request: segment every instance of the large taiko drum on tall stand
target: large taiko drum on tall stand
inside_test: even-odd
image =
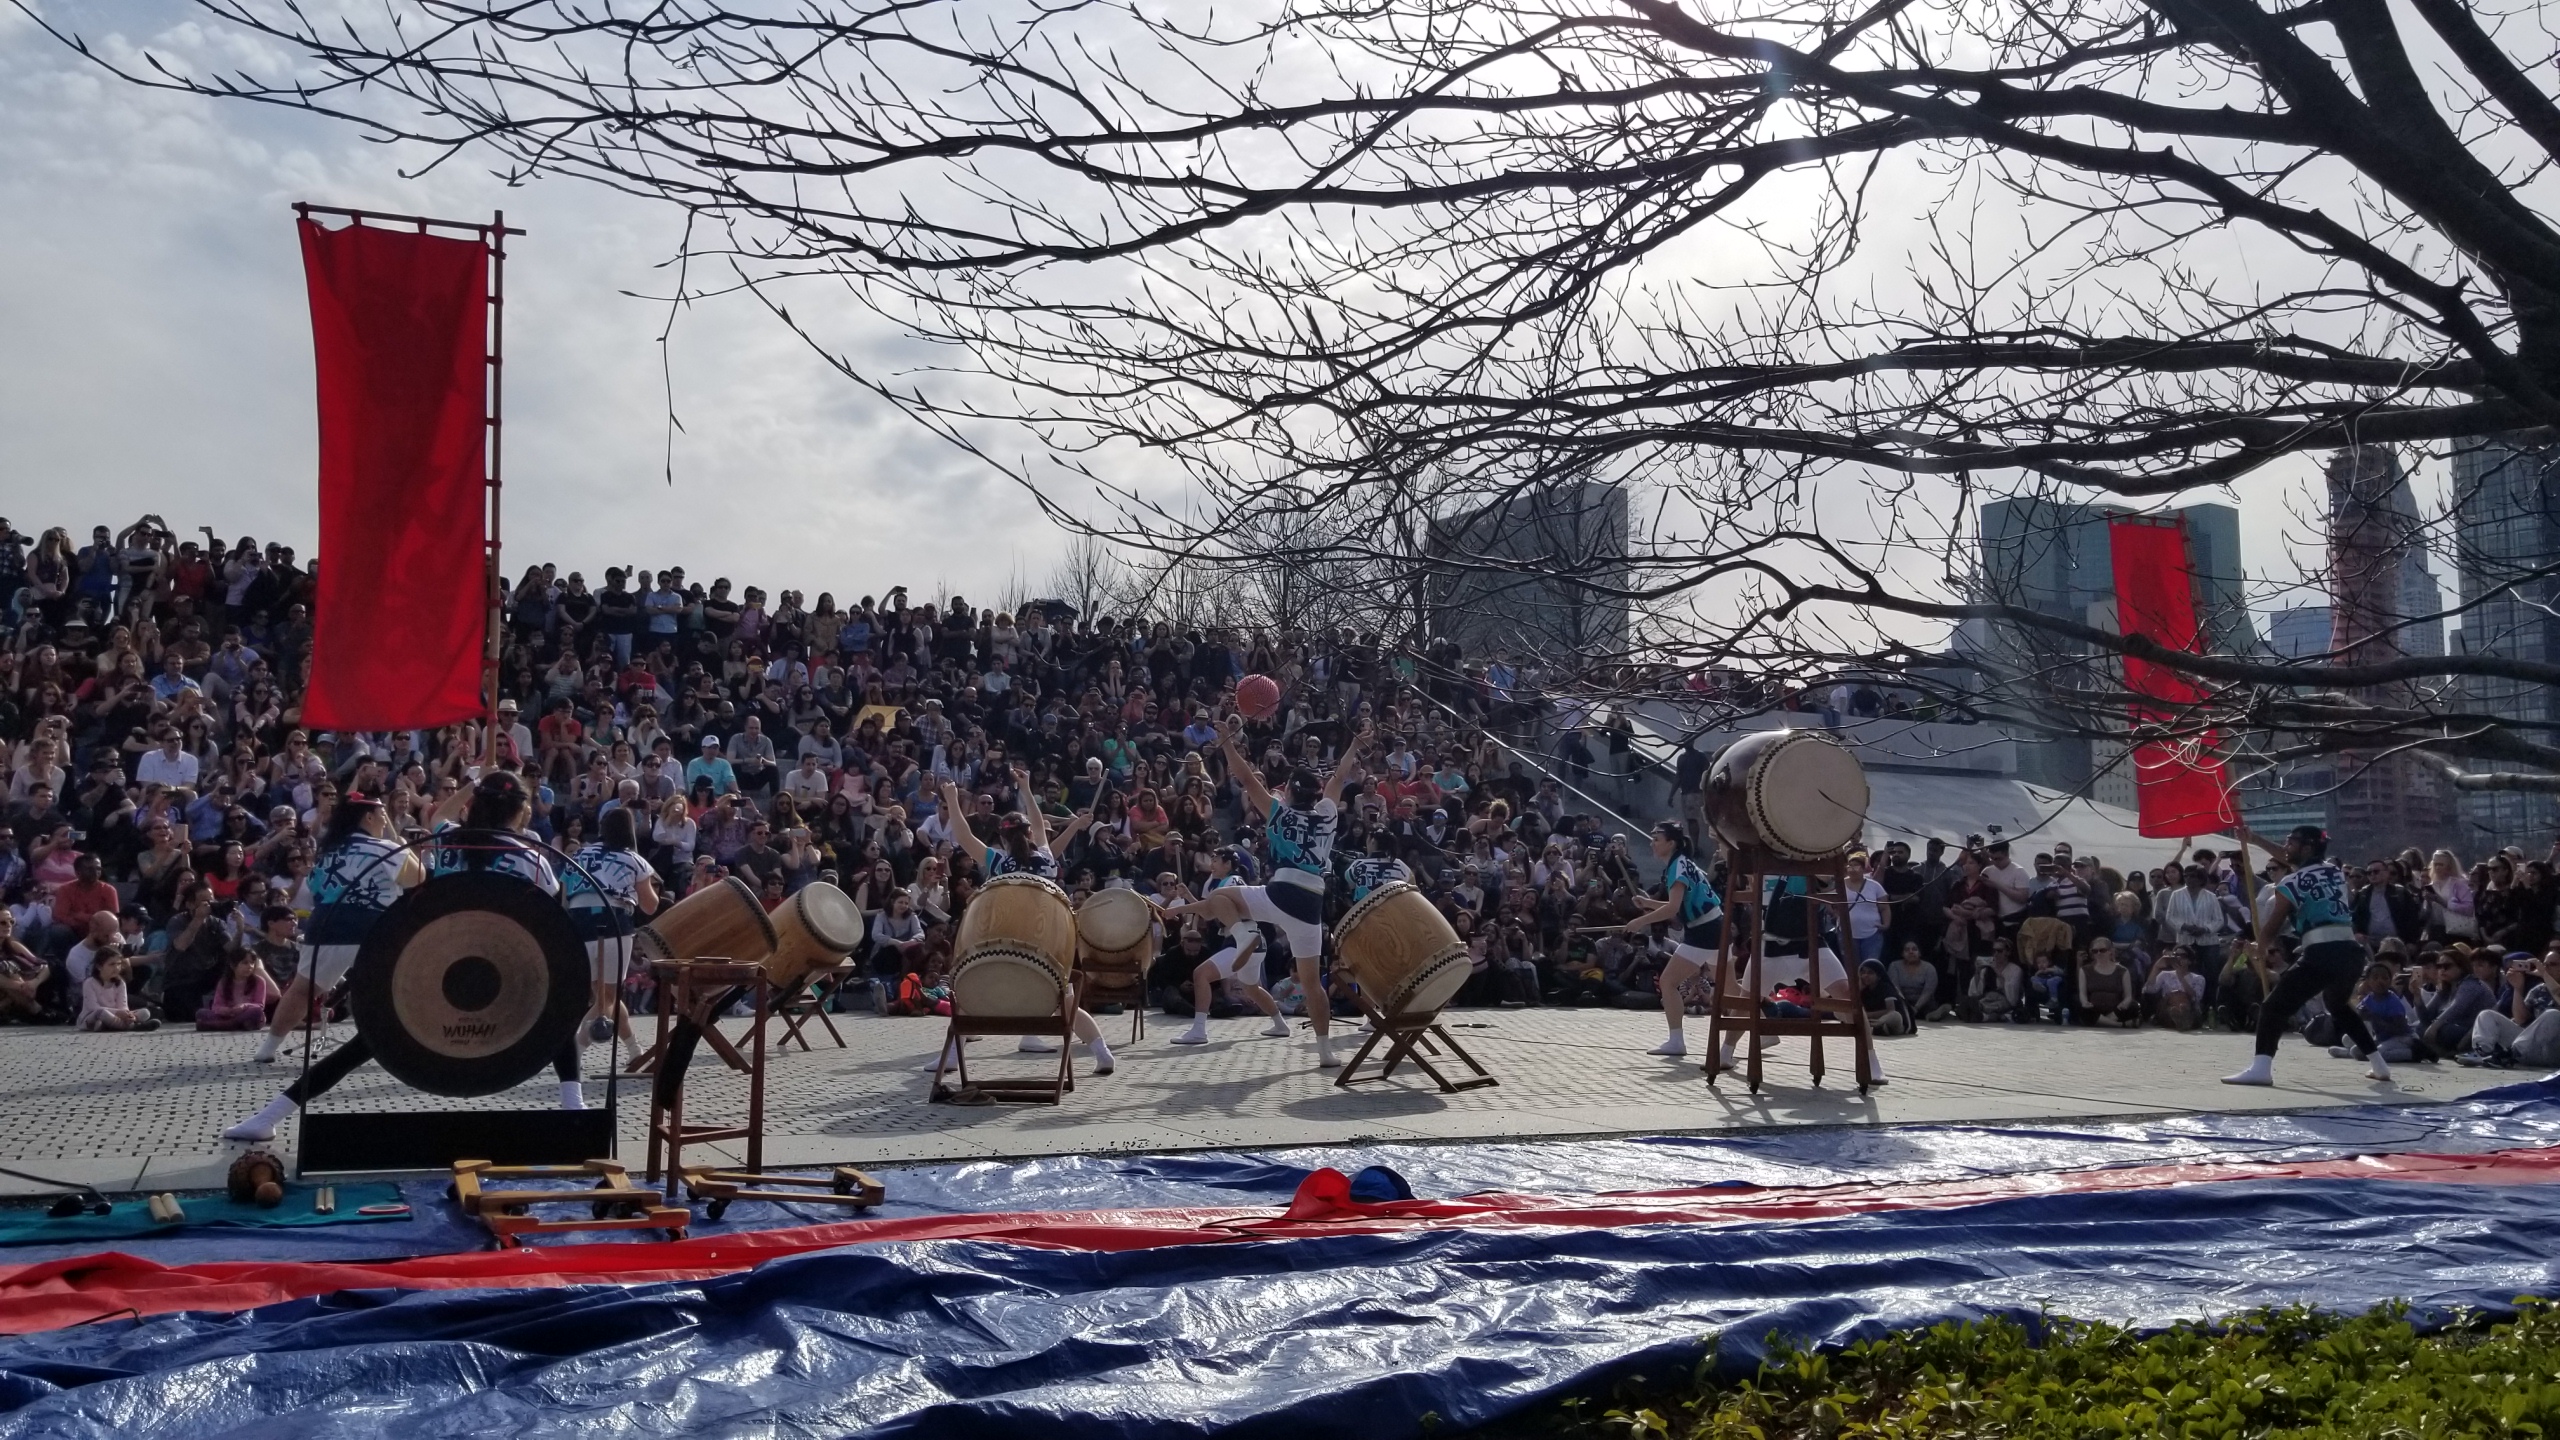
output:
[[[1447,920],[1418,888],[1406,882],[1389,882],[1362,899],[1344,917],[1336,932],[1338,958],[1382,1015],[1432,1014],[1447,1005],[1472,974],[1469,952]]]
[[[815,973],[835,969],[860,946],[864,933],[863,911],[840,888],[826,881],[815,881],[796,892],[772,916],[778,943],[763,964],[776,990],[785,991]]]
[[[1133,890],[1114,888],[1101,890],[1089,895],[1075,913],[1075,923],[1080,946],[1080,964],[1118,970],[1144,965],[1154,958],[1156,930],[1154,906]]]
[[[780,937],[752,887],[734,876],[696,891],[638,930],[633,951],[643,963],[659,960],[691,960],[710,956],[741,964],[762,964],[775,950]]]
[[[1759,848],[1784,859],[1809,862],[1835,856],[1855,845],[1863,832],[1870,790],[1860,762],[1844,747],[1817,729],[1785,729],[1752,733],[1727,745],[1711,764],[1703,786],[1703,806],[1710,827],[1724,844],[1739,849]]]

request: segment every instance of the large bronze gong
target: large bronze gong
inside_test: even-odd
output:
[[[556,899],[515,876],[468,872],[434,878],[405,895],[372,927],[350,971],[349,985],[355,1026],[385,1070],[420,1090],[447,1096],[476,1096],[504,1091],[536,1075],[571,1041],[590,1000],[589,964],[572,922]]]

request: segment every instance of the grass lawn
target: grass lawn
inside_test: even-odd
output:
[[[1720,1378],[1711,1357],[1685,1380],[1632,1377],[1607,1394],[1573,1397],[1479,1432],[1483,1440],[1562,1437],[1616,1440],[1808,1440],[1847,1437],[2002,1437],[2006,1440],[2114,1436],[2235,1437],[2560,1437],[2560,1309],[2526,1300],[2519,1316],[2418,1333],[2395,1306],[2351,1319],[2302,1309],[2270,1311],[2148,1334],[2074,1321],[2050,1321],[2039,1344],[2017,1323],[1994,1321],[1904,1332],[1827,1353],[1785,1350],[1747,1377]]]

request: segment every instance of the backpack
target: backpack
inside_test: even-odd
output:
[[[910,972],[900,977],[895,997],[890,1004],[890,1013],[905,1015],[922,1015],[930,1012],[920,974]]]

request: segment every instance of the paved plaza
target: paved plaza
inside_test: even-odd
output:
[[[2366,1080],[2361,1067],[2288,1039],[2272,1090],[2221,1086],[2216,1079],[2246,1061],[2244,1036],[1944,1024],[1878,1043],[1890,1083],[1863,1097],[1845,1082],[1849,1056],[1835,1044],[1825,1085],[1810,1084],[1803,1039],[1784,1040],[1758,1096],[1732,1076],[1710,1086],[1695,1063],[1645,1056],[1661,1034],[1658,1016],[1633,1011],[1532,1009],[1451,1012],[1454,1034],[1501,1079],[1498,1086],[1445,1096],[1411,1070],[1345,1091],[1316,1069],[1310,1041],[1259,1038],[1257,1018],[1217,1022],[1205,1047],[1170,1045],[1182,1022],[1151,1015],[1145,1039],[1128,1044],[1131,1016],[1102,1020],[1118,1054],[1117,1073],[1097,1080],[1079,1051],[1077,1087],[1061,1106],[927,1104],[925,1071],[944,1026],[931,1018],[835,1017],[847,1045],[776,1054],[770,1062],[767,1163],[884,1165],[1077,1153],[1657,1134],[1775,1126],[2003,1122],[2449,1100],[2520,1076],[2443,1064],[2402,1066],[2389,1087]],[[0,1030],[0,1084],[11,1098],[11,1123],[0,1129],[0,1162],[117,1190],[214,1185],[231,1152],[216,1132],[271,1097],[295,1068],[252,1064],[255,1037],[178,1028],[148,1035],[95,1035],[48,1029]],[[511,1093],[460,1102],[423,1097],[369,1066],[320,1102],[345,1111],[551,1106],[558,1095],[549,1071]],[[715,1123],[743,1113],[745,1083],[705,1052],[690,1072],[689,1118]],[[994,1039],[971,1046],[973,1075],[1031,1075],[1044,1063]],[[626,1080],[619,1095],[624,1159],[639,1159],[646,1089]],[[605,1047],[588,1050],[590,1072],[602,1072]],[[277,1145],[290,1152],[296,1132],[289,1120]],[[605,1084],[590,1080],[591,1103],[603,1103]]]

